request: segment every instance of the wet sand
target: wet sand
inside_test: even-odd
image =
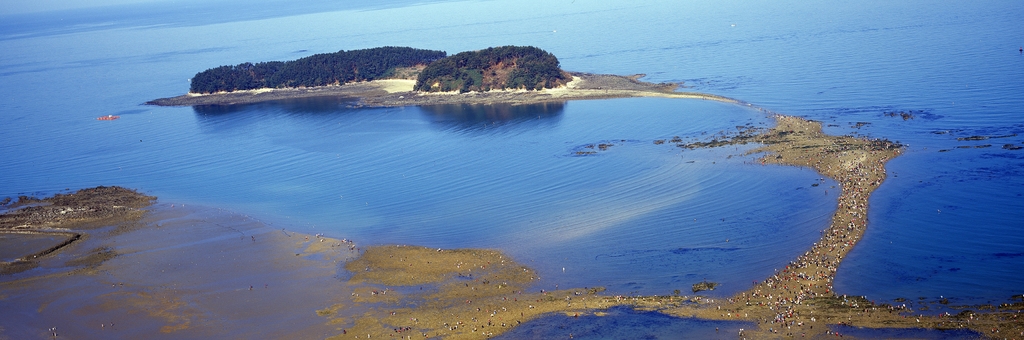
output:
[[[534,271],[517,263],[498,251],[477,249],[446,250],[407,246],[381,246],[368,249],[360,258],[345,266],[354,273],[349,283],[355,290],[352,304],[332,306],[322,312],[333,324],[343,325],[343,331],[330,339],[363,338],[407,338],[481,339],[500,334],[522,323],[549,313],[567,313],[574,316],[620,304],[612,297],[597,295],[602,290],[583,288],[536,292],[527,292],[531,282],[540,279]],[[363,314],[355,314],[345,308],[367,309]]]
[[[341,265],[357,255],[356,247],[350,241],[300,234],[272,227],[247,217],[210,208],[157,204],[140,210],[143,215],[85,229],[68,229],[83,234],[82,239],[37,260],[37,265],[27,270],[0,276],[0,300],[5,315],[0,320],[0,339],[28,339],[57,338],[142,338],[153,339],[208,338],[327,338],[338,331],[316,314],[316,310],[341,302],[342,293],[350,290],[340,278],[347,275]]]
[[[35,231],[5,231],[0,233],[0,261],[12,264],[17,261],[23,261],[43,256],[73,241],[77,235],[73,233],[47,232]]]
[[[72,195],[74,203],[56,204],[60,199],[24,200],[28,202],[50,202],[45,211],[82,210],[103,205],[100,192],[135,198],[141,204],[117,218],[46,220],[40,216],[29,218],[26,208],[4,218],[6,228],[62,230],[82,237],[35,260],[32,267],[0,274],[0,296],[6,315],[0,319],[0,338],[23,339],[63,337],[76,338],[325,338],[357,333],[388,338],[400,333],[449,338],[481,338],[500,333],[516,325],[551,312],[583,312],[617,304],[612,298],[596,296],[600,289],[526,292],[532,281],[539,279],[534,271],[493,250],[445,250],[406,246],[383,246],[362,250],[353,241],[291,232],[245,216],[210,208],[161,203],[148,206],[152,198],[123,188],[83,190]],[[26,220],[38,221],[31,224],[19,223]]]

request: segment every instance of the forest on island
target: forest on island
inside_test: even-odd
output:
[[[539,48],[530,46],[501,46],[477,51],[463,52],[430,63],[419,75],[415,86],[415,90],[432,92],[439,91],[486,91],[494,89],[518,89],[537,90],[561,86],[573,78],[560,69],[559,61],[555,56]]]
[[[394,72],[395,68],[429,64],[445,57],[447,52],[401,47],[390,47],[384,47],[319,54],[285,62],[277,61],[254,63],[244,63],[232,66],[221,66],[197,73],[191,80],[190,93],[205,93],[226,92],[264,88],[307,87],[343,84],[347,82],[364,81],[387,78]]]

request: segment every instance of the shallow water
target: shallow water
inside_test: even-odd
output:
[[[83,231],[83,238],[54,255],[40,260],[33,270],[0,277],[4,284],[3,337],[14,339],[69,338],[73,339],[120,338],[171,339],[252,338],[320,339],[337,334],[337,327],[316,316],[313,312],[342,301],[352,290],[339,273],[341,265],[359,254],[346,249],[325,253],[317,253],[317,244],[292,231],[270,228],[252,218],[215,208],[158,203],[146,209],[147,213],[141,222],[145,227],[122,233],[111,227]],[[101,249],[114,255],[95,270],[88,266],[73,267],[83,271],[73,276],[66,262],[87,259]]]
[[[740,291],[803,252],[826,226],[835,203],[823,192],[834,184],[810,187],[820,176],[805,169],[759,166],[742,148],[687,151],[652,141],[670,137],[696,138],[745,124],[771,124],[757,111],[721,103],[645,98],[577,102],[521,107],[439,107],[380,109],[351,108],[342,100],[303,100],[225,108],[170,108],[139,106],[142,101],[184,93],[190,76],[209,67],[240,62],[293,59],[314,53],[389,45],[460,51],[507,44],[534,45],[556,54],[567,70],[619,74],[646,73],[649,81],[685,81],[689,89],[738,98],[778,112],[824,121],[828,132],[888,138],[910,144],[906,154],[888,164],[891,176],[872,197],[867,234],[838,271],[836,290],[877,300],[946,296],[956,304],[1006,301],[1024,282],[1014,271],[1024,264],[1024,236],[1018,232],[1024,218],[1024,152],[1001,149],[1002,144],[1024,145],[1024,99],[1017,88],[1024,77],[1017,22],[1024,12],[1014,1],[987,1],[957,4],[935,1],[833,3],[663,2],[626,3],[469,1],[303,9],[269,1],[228,16],[201,16],[187,12],[142,10],[129,18],[93,11],[73,11],[74,24],[23,16],[0,19],[0,109],[5,121],[0,126],[0,197],[49,193],[98,185],[135,187],[166,202],[208,205],[248,215],[273,225],[355,239],[364,244],[409,243],[428,246],[500,248],[541,272],[539,287],[605,285],[614,293],[666,294],[706,278],[723,283],[716,296]],[[573,155],[590,143],[615,143],[608,151],[583,157]],[[914,110],[914,120],[887,117],[886,112]],[[971,135],[1010,136],[982,141],[957,141]],[[464,19],[441,24],[432,19],[453,13]],[[122,116],[116,121],[95,121],[108,113]]]
[[[978,339],[983,338],[981,334],[972,330],[967,329],[945,330],[914,328],[894,328],[886,329],[864,328],[837,325],[831,327],[831,330],[845,336],[851,336],[855,338],[874,339],[884,338],[891,339]]]
[[[67,235],[47,234],[28,234],[0,233],[0,261],[7,262],[16,260],[31,255],[38,253],[41,249],[48,249],[62,243],[68,239]]]
[[[654,312],[639,312],[627,307],[615,307],[605,311],[606,315],[598,316],[593,314],[577,316],[569,316],[562,314],[549,315],[515,328],[493,339],[544,339],[567,338],[580,339],[736,339],[741,329],[757,328],[755,324],[747,322],[723,321],[712,321],[693,318],[682,318],[669,316]]]

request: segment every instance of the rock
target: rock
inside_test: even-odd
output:
[[[713,290],[717,287],[718,283],[706,281],[707,280],[697,283],[693,284],[692,287],[692,291],[695,293],[701,291],[709,290]]]

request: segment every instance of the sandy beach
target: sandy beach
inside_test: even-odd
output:
[[[175,97],[157,99],[145,103],[149,105],[168,106],[225,105],[249,104],[268,101],[328,96],[353,98],[353,106],[392,107],[426,105],[457,104],[527,104],[557,101],[639,97],[657,97],[701,99],[737,103],[734,99],[703,93],[675,91],[681,84],[667,83],[651,83],[638,80],[644,75],[627,76],[581,73],[575,72],[572,81],[562,87],[537,91],[517,90],[497,90],[465,93],[451,92],[430,93],[413,91],[414,79],[392,79],[353,83],[342,85],[302,88],[265,89],[196,95],[188,94]]]

